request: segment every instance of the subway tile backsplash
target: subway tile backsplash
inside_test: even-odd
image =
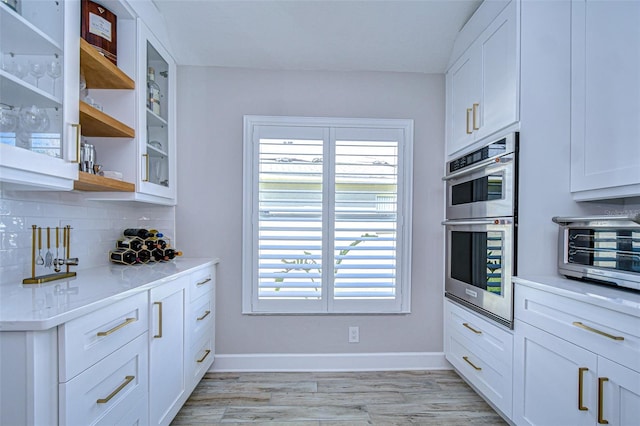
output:
[[[23,278],[31,275],[31,257],[32,225],[42,226],[42,257],[46,252],[46,228],[51,227],[51,251],[56,258],[55,239],[55,227],[71,226],[71,248],[70,257],[79,257],[79,265],[70,270],[80,270],[108,264],[108,251],[114,248],[124,229],[138,227],[158,229],[170,238],[175,246],[175,208],[171,207],[146,204],[122,202],[91,201],[85,200],[85,193],[67,192],[13,191],[5,189],[0,183],[0,285],[20,284]],[[52,273],[51,269],[37,266],[36,275]],[[62,229],[59,237],[62,245]]]

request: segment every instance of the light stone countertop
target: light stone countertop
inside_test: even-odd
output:
[[[514,293],[519,285],[523,285],[538,289],[602,307],[634,316],[640,317],[640,291],[629,289],[568,279],[558,275],[550,275],[546,276],[524,276],[512,277],[515,284]]]
[[[4,284],[0,286],[0,331],[18,331],[45,330],[86,314],[113,303],[178,278],[202,267],[210,266],[218,263],[219,259],[197,258],[179,258],[170,262],[135,265],[119,265],[115,264],[77,271],[77,276],[68,280],[60,280],[42,284]]]

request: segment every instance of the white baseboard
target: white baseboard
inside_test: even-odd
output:
[[[408,352],[406,353],[370,353],[348,354],[216,354],[214,363],[209,371],[214,372],[289,372],[302,371],[306,372],[321,371],[382,371],[405,370],[436,370],[451,369],[451,365],[446,360],[443,352]]]

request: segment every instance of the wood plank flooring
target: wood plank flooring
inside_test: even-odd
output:
[[[506,425],[501,417],[453,371],[395,371],[389,372],[319,373],[208,373],[196,388],[171,425],[257,425],[315,426],[406,425]]]

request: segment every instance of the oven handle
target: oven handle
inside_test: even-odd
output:
[[[498,166],[503,165],[513,160],[512,155],[514,154],[510,153],[509,154],[505,154],[500,157],[492,158],[485,160],[467,168],[452,173],[443,177],[442,180],[446,181],[460,177],[474,172],[481,169],[489,169]]]
[[[476,225],[506,225],[514,223],[509,219],[478,219],[476,220],[446,220],[442,222],[442,225],[449,226],[455,226]]]

